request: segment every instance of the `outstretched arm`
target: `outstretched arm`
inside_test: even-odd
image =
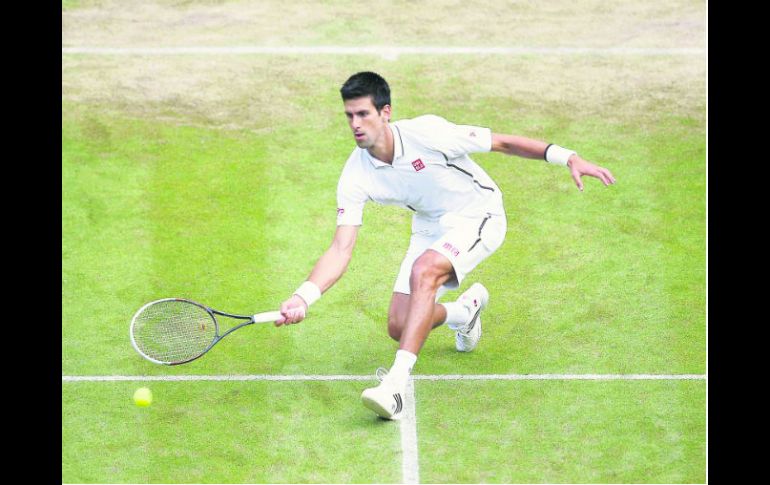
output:
[[[309,305],[336,282],[344,273],[348,266],[356,240],[358,231],[360,226],[340,225],[336,231],[331,245],[317,261],[306,282],[288,299],[282,303],[280,310],[283,318],[275,322],[276,326],[284,324],[298,323],[304,319]],[[306,301],[301,295],[308,291],[313,292],[320,290],[315,296],[305,296],[310,302]]]
[[[552,146],[542,141],[519,136],[493,133],[491,150],[530,159],[546,159],[546,149]],[[566,160],[566,164],[570,169],[572,177],[579,189],[583,190],[582,176],[586,175],[597,178],[603,182],[605,186],[615,183],[615,179],[609,170],[591,163],[583,159],[574,152]],[[553,163],[560,163],[557,155],[555,160],[546,160]],[[553,154],[560,153],[556,149]]]

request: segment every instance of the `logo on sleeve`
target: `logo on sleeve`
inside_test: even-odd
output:
[[[476,135],[475,131],[471,131],[469,134],[470,137],[476,137]]]
[[[416,171],[419,171],[425,168],[425,166],[421,160],[419,158],[412,162],[412,164],[413,166]]]
[[[343,215],[345,211],[344,208],[338,208],[337,211],[337,215],[339,216]]]

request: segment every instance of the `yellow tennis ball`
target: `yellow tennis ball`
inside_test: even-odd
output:
[[[142,407],[146,407],[150,405],[152,401],[152,393],[150,389],[146,387],[141,387],[136,390],[133,395],[133,399],[136,405]]]

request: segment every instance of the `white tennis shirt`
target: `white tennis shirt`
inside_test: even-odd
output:
[[[356,147],[345,164],[337,187],[337,225],[362,225],[364,205],[369,201],[385,205],[396,205],[414,212],[412,227],[414,232],[432,232],[441,217],[450,212],[463,217],[483,217],[490,213],[494,215],[504,215],[502,195],[498,186],[480,166],[470,159],[469,153],[491,151],[491,129],[482,127],[454,124],[436,115],[425,115],[412,119],[400,120],[389,124],[394,140],[394,159],[392,165],[378,160],[365,149]]]

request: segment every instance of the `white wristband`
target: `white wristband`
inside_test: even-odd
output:
[[[576,154],[576,152],[562,147],[554,144],[549,144],[546,148],[544,155],[544,159],[549,163],[558,165],[567,166],[567,162],[569,158],[572,154]]]
[[[308,307],[318,300],[321,296],[321,292],[319,287],[311,281],[305,281],[294,293],[294,295],[297,295],[304,300]]]

